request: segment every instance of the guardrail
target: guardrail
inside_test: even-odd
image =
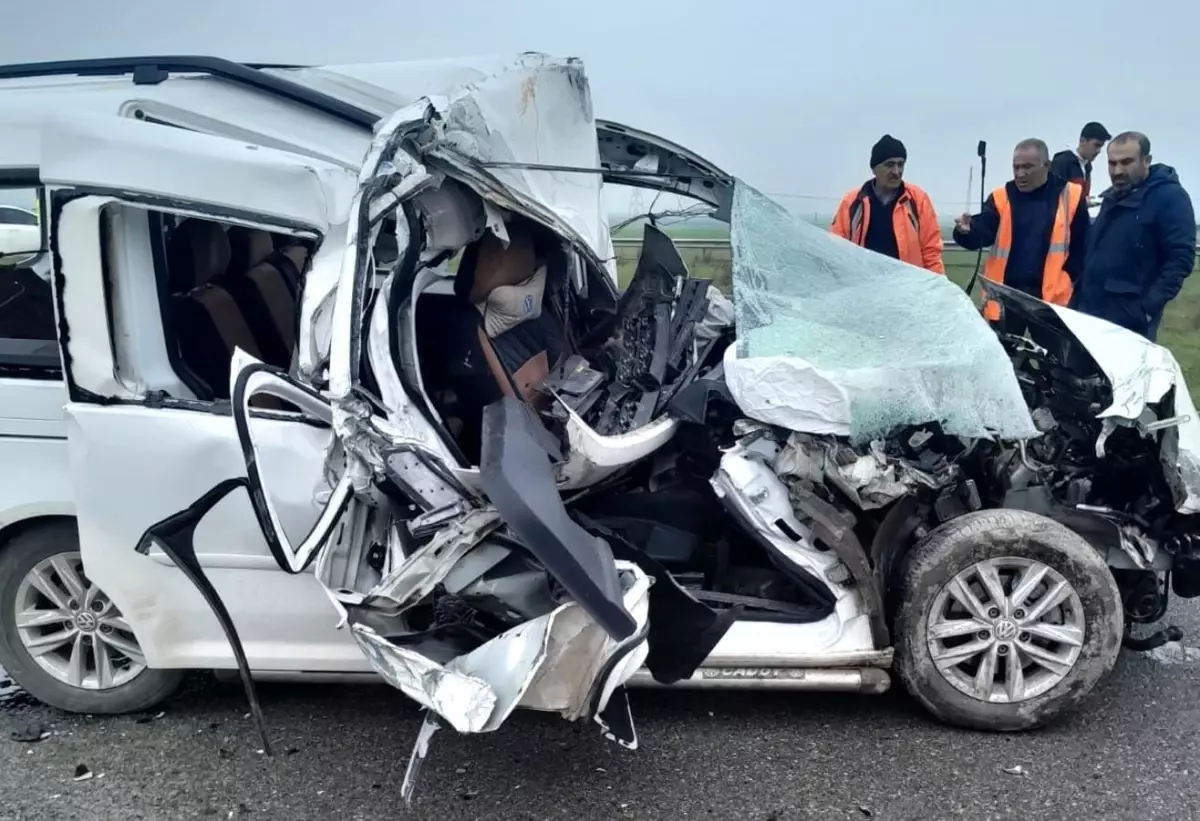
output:
[[[675,245],[681,248],[708,249],[721,249],[728,248],[730,244],[729,239],[716,237],[708,238],[681,237],[672,239]],[[642,239],[634,237],[615,237],[611,239],[615,248],[619,249],[623,247],[627,248],[641,246]],[[943,240],[943,250],[966,250],[949,240]],[[1200,249],[1200,241],[1197,241],[1197,248]]]

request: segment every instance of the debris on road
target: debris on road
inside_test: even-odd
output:
[[[80,764],[76,767],[73,779],[74,781],[79,782],[92,779],[94,774],[92,772],[85,764]]]
[[[30,724],[23,728],[11,732],[10,737],[13,741],[25,743],[34,743],[42,741],[50,737],[51,733],[39,724]]]
[[[1009,768],[1004,768],[1004,772],[1008,774],[1022,776],[1029,774],[1021,765],[1017,765]]]

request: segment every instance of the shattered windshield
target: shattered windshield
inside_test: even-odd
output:
[[[860,248],[800,219],[747,184],[737,181],[732,212],[733,282],[737,335],[736,352],[729,364],[731,390],[747,415],[777,424],[789,421],[794,429],[846,435],[860,441],[882,436],[901,426],[940,422],[947,433],[969,437],[1027,438],[1037,435],[1008,358],[999,341],[962,289],[949,279]]]

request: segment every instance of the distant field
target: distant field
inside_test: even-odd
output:
[[[1191,276],[1187,281],[1181,293],[1168,307],[1157,341],[1170,349],[1179,361],[1187,379],[1194,401],[1200,406],[1200,276]],[[711,280],[721,290],[728,292],[731,273],[731,256],[728,246],[708,248],[681,248],[681,252],[693,275]],[[965,287],[975,267],[976,253],[959,250],[947,250],[944,255],[948,276],[959,285]],[[617,248],[619,274],[621,285],[626,284],[633,273],[637,257],[637,247],[622,246]],[[698,235],[680,230],[685,226],[672,226],[668,232],[675,236],[691,238],[710,237],[722,240],[726,235],[712,229],[704,229],[707,233]],[[640,237],[640,226],[620,232],[620,236]]]

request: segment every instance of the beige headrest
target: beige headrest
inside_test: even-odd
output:
[[[499,239],[488,231],[480,240],[474,279],[469,298],[472,303],[478,303],[486,299],[495,288],[507,285],[516,285],[528,279],[534,274],[536,267],[535,248],[531,237],[524,231],[510,230],[508,248]]]

